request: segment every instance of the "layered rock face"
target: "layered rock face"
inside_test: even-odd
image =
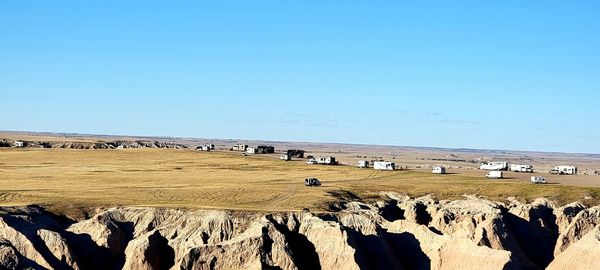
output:
[[[344,210],[333,213],[317,214],[306,212],[284,213],[260,213],[127,207],[104,210],[89,219],[75,222],[51,214],[38,207],[0,208],[0,269],[336,269],[595,269],[600,255],[600,208],[575,203],[558,208],[550,201],[542,199],[526,204],[515,201],[508,203],[497,203],[472,197],[454,201],[436,201],[430,197],[413,199],[388,192],[389,200],[371,205],[355,202],[346,204]]]

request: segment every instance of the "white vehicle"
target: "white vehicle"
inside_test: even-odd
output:
[[[536,184],[543,184],[547,183],[546,179],[544,177],[540,176],[532,176],[531,179],[531,183]]]
[[[331,156],[320,156],[316,158],[309,158],[309,160],[305,163],[310,164],[331,165],[338,165],[338,162],[337,162],[335,157]]]
[[[364,160],[360,160],[358,161],[356,166],[359,168],[368,168],[369,166],[369,161]]]
[[[374,167],[374,169],[379,170],[395,170],[395,163],[391,162],[383,161],[377,161],[373,163]]]
[[[553,168],[550,172],[551,174],[566,175],[573,175],[577,174],[577,167],[573,166],[568,166],[560,165],[562,166],[557,166]]]
[[[445,174],[446,172],[446,168],[443,166],[435,166],[434,168],[433,166],[432,173],[435,174]]]
[[[510,170],[514,172],[518,172],[533,173],[533,167],[532,165],[516,164],[511,164],[510,166]]]
[[[501,171],[491,171],[486,174],[486,176],[487,178],[492,179],[502,179],[503,177],[503,172]]]
[[[289,161],[291,160],[291,156],[287,154],[283,154],[285,155],[281,155],[280,158],[280,159],[285,161]]]
[[[480,169],[483,170],[498,170],[500,171],[509,169],[509,163],[507,162],[483,162],[482,164],[481,162]]]

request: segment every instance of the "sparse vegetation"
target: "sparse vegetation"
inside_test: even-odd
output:
[[[548,196],[561,204],[581,200],[586,196],[592,197],[585,203],[596,204],[600,195],[600,188],[572,186],[557,184],[537,185],[511,180],[492,181],[479,177],[456,174],[436,175],[425,172],[408,170],[387,172],[343,166],[309,166],[302,161],[282,162],[276,158],[263,156],[241,156],[237,153],[221,152],[200,152],[188,150],[158,149],[92,150],[54,149],[0,149],[0,205],[41,204],[60,212],[89,207],[126,205],[131,206],[141,205],[148,206],[280,211],[310,209],[314,211],[330,209],[336,201],[351,196],[366,200],[377,199],[380,191],[394,191],[414,196],[433,194],[440,199],[458,198],[465,194],[476,194],[495,200],[503,200],[510,196],[525,200]],[[306,188],[303,182],[306,177],[316,177],[323,181],[320,188]]]

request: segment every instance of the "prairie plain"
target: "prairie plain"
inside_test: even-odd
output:
[[[600,196],[600,188],[589,186],[575,186],[557,183],[542,185],[534,185],[517,179],[489,180],[472,173],[451,172],[445,175],[435,175],[423,170],[378,171],[345,166],[307,165],[303,159],[287,162],[279,160],[276,155],[262,155],[242,156],[239,152],[225,151],[204,152],[179,149],[124,149],[96,150],[16,148],[0,149],[0,205],[16,205],[39,204],[61,214],[76,214],[100,207],[121,206],[146,206],[259,211],[296,211],[306,209],[313,211],[333,211],[342,202],[354,200],[367,201],[379,200],[381,192],[391,191],[413,196],[432,194],[438,199],[455,199],[467,194],[472,194],[499,201],[512,197],[523,200],[545,197],[564,203],[586,199],[586,204],[598,204]],[[304,187],[303,180],[308,177],[317,177],[323,182],[321,187]]]

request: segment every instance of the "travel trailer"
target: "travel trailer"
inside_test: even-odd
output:
[[[242,144],[235,144],[232,148],[233,151],[247,151],[248,145]]]
[[[374,165],[374,169],[379,170],[395,170],[395,163],[391,162],[383,161],[377,161],[372,165]]]
[[[518,172],[533,173],[533,166],[531,165],[515,164],[511,164],[510,166],[510,170],[514,172]]]
[[[289,161],[291,160],[291,156],[288,154],[283,154],[285,155],[281,155],[280,158],[280,159],[285,161]]]
[[[483,170],[492,170],[505,171],[509,169],[509,163],[507,162],[483,162],[482,164],[481,162],[480,169]]]
[[[486,176],[487,178],[492,179],[502,179],[503,177],[503,172],[501,171],[491,171],[486,174]]]
[[[289,157],[304,158],[305,151],[304,150],[294,149],[289,149],[291,150],[287,150],[287,155],[291,156]]]
[[[445,174],[446,172],[446,168],[443,166],[435,166],[434,168],[433,166],[432,173],[435,174]]]
[[[307,162],[307,164],[312,164],[331,165],[336,165],[338,164],[335,157],[331,156],[319,156],[321,157],[314,158],[310,158]]]
[[[577,174],[577,167],[573,166],[560,165],[553,168],[550,172],[551,174],[566,175],[573,175]]]
[[[363,160],[359,160],[357,163],[357,167],[360,168],[368,168],[369,166],[369,161]]]

